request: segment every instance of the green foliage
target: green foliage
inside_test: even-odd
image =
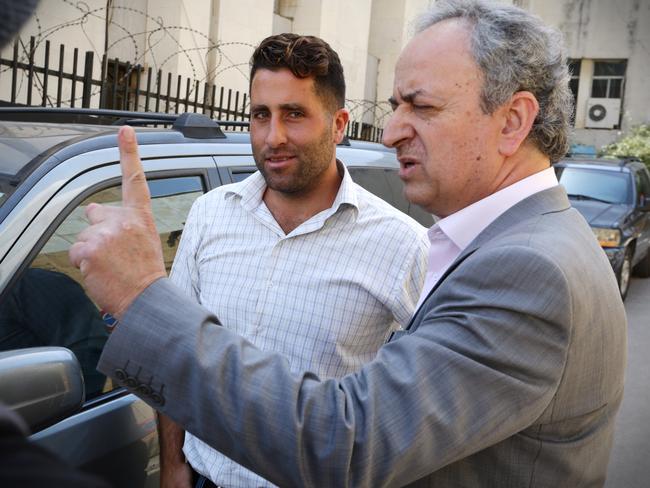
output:
[[[632,128],[629,134],[618,141],[604,147],[601,150],[603,154],[617,157],[630,156],[636,156],[643,160],[646,165],[650,168],[650,124],[643,124]]]

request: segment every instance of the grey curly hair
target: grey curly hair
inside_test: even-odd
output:
[[[540,108],[528,138],[540,150],[554,163],[566,154],[569,148],[570,123],[573,110],[573,98],[569,88],[569,75],[562,34],[557,30],[545,25],[539,18],[517,7],[477,0],[439,0],[428,12],[421,16],[416,24],[416,31],[420,32],[434,24],[447,19],[458,18],[467,22],[470,29],[472,54],[484,76],[481,100],[482,110],[489,115],[518,91],[529,91],[536,97]]]

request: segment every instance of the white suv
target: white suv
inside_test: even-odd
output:
[[[20,108],[0,110],[0,214],[0,401],[13,407],[25,417],[34,431],[32,440],[53,451],[73,465],[95,473],[119,487],[157,487],[159,467],[155,413],[151,408],[94,369],[107,336],[105,318],[85,295],[78,271],[68,263],[68,250],[79,231],[85,228],[84,209],[90,202],[117,203],[121,200],[119,158],[114,121],[138,126],[138,141],[153,200],[152,204],[168,270],[173,260],[187,213],[196,198],[214,187],[241,180],[256,170],[247,133],[241,131],[223,132],[216,122],[198,114],[171,115],[89,110]],[[428,227],[433,218],[404,200],[395,153],[377,144],[353,141],[337,147],[337,155],[347,166],[354,180]]]

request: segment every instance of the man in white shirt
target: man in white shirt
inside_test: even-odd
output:
[[[398,57],[392,100],[394,113],[384,130],[384,143],[396,148],[408,200],[443,218],[432,232],[432,250],[440,250],[441,262],[433,262],[422,302],[406,329],[397,331],[371,362],[343,378],[322,380],[308,371],[293,373],[280,355],[260,350],[220,324],[218,316],[195,304],[165,278],[158,237],[153,227],[147,188],[131,129],[123,128],[120,135],[126,207],[118,209],[95,208],[89,214],[94,226],[83,233],[71,251],[71,260],[81,268],[92,296],[122,320],[105,347],[98,367],[221,452],[280,486],[576,487],[604,485],[616,414],[622,398],[626,353],[626,315],[611,266],[590,229],[555,180],[550,165],[567,151],[572,102],[566,60],[559,34],[526,11],[505,3],[476,0],[438,0],[422,19],[418,32]],[[128,384],[135,375],[152,384],[158,396],[150,398]]]
[[[220,315],[225,326],[247,338],[259,348],[284,354],[294,372],[309,370],[323,379],[343,377],[371,361],[391,331],[407,325],[420,292],[426,268],[427,241],[424,227],[353,182],[344,165],[335,159],[335,145],[341,138],[349,115],[343,107],[345,88],[342,67],[336,53],[323,41],[314,37],[283,34],[264,39],[254,53],[251,62],[251,139],[258,172],[243,181],[215,189],[197,200],[187,219],[171,275],[172,281],[200,304]],[[160,416],[162,488],[190,487],[189,466],[209,483],[225,487],[271,486],[268,482],[214,450],[193,435],[186,433],[182,455],[183,431],[164,416]]]

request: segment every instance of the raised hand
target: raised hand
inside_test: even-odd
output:
[[[123,201],[121,207],[106,206],[93,203],[86,208],[86,215],[91,225],[79,234],[69,253],[71,263],[80,269],[89,295],[101,308],[119,318],[138,295],[154,281],[166,275],[160,242],[150,205],[150,195],[139,156],[135,132],[130,126],[124,126],[119,130],[118,139],[122,177],[122,193]]]

